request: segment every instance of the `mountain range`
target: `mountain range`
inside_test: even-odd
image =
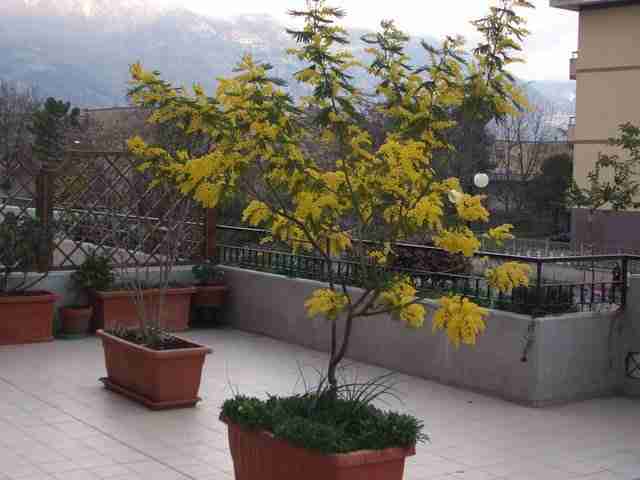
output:
[[[299,69],[299,64],[284,52],[293,44],[280,22],[266,15],[245,15],[228,20],[204,16],[185,9],[161,9],[151,0],[0,0],[0,78],[36,87],[41,95],[63,98],[81,107],[100,107],[126,104],[128,65],[139,60],[147,68],[161,71],[164,78],[178,84],[188,85],[198,82],[212,88],[217,77],[229,75],[243,53],[250,52],[258,59],[274,65],[276,75],[286,79]],[[524,82],[532,97],[555,105],[559,112],[570,114],[574,109],[575,87],[573,82]],[[350,34],[354,40],[352,47],[356,56],[365,60],[364,44],[358,40],[365,31],[353,30]],[[407,51],[417,63],[424,55],[417,38],[411,40]],[[437,44],[437,39],[425,36],[428,43]]]

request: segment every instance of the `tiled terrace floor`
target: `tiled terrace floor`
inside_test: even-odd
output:
[[[192,332],[189,336],[213,347],[215,352],[207,360],[202,389],[204,400],[196,409],[153,413],[103,389],[96,379],[104,374],[101,346],[96,339],[16,347],[0,347],[0,479],[53,480],[119,479],[124,480],[232,479],[232,469],[224,429],[217,419],[220,402],[230,394],[230,386],[252,394],[292,392],[299,376],[299,367],[323,366],[324,355],[267,338],[229,330],[209,330]],[[596,400],[555,408],[531,409],[420,379],[403,376],[398,378],[407,402],[399,407],[424,419],[433,442],[418,448],[418,455],[409,460],[406,476],[409,480],[449,479],[484,480],[492,479],[541,480],[589,479],[594,480],[633,480],[640,477],[640,402],[619,398]],[[357,365],[361,377],[381,372],[376,368]]]

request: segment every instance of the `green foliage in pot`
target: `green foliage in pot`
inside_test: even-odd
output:
[[[195,265],[192,269],[192,273],[194,277],[199,285],[211,285],[220,282],[224,279],[224,272],[213,262],[208,261]]]
[[[43,245],[47,244],[47,232],[35,219],[25,215],[18,216],[13,213],[3,213],[0,217],[0,295],[8,295],[21,293],[37,284],[47,274],[39,276],[36,280],[29,280],[29,273],[35,270],[36,264]],[[14,277],[15,273],[22,273],[21,277]]]
[[[286,397],[272,396],[265,400],[239,395],[224,402],[220,416],[222,420],[232,422],[250,430],[261,430],[271,432],[275,437],[286,441],[296,446],[326,454],[339,454],[362,450],[382,450],[388,448],[410,448],[429,439],[423,432],[423,423],[413,416],[383,411],[371,403],[384,397],[395,397],[393,384],[388,382],[392,374],[387,374],[363,383],[356,380],[342,383],[335,393],[326,378],[320,381],[320,386],[303,394]]]
[[[114,285],[115,278],[109,257],[101,256],[92,252],[72,275],[72,279],[74,283],[78,288],[88,290],[105,291],[110,289]]]

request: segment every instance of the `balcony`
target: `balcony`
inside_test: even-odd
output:
[[[575,140],[576,122],[576,118],[577,117],[574,116],[570,117],[567,129],[567,138],[569,143],[573,143]]]
[[[570,79],[572,80],[576,80],[577,76],[577,67],[579,55],[579,51],[572,52],[572,56],[570,60]]]
[[[550,0],[550,6],[557,8],[578,11],[583,8],[592,7],[608,7],[615,6],[626,2],[623,0]]]

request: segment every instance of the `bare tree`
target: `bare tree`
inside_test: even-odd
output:
[[[0,80],[0,194],[12,197],[29,197],[34,188],[30,172],[34,171],[36,167],[31,148],[32,142],[32,136],[29,130],[33,113],[39,108],[41,103],[34,88],[22,88],[16,84]]]
[[[144,345],[159,346],[168,336],[163,320],[166,295],[171,283],[173,268],[180,261],[188,240],[185,234],[188,213],[192,204],[190,199],[175,191],[163,191],[170,201],[170,206],[156,226],[145,224],[140,218],[136,221],[129,220],[124,224],[117,218],[119,214],[117,210],[113,212],[114,218],[110,239],[116,272],[116,280],[120,286],[131,292],[130,299],[136,308],[138,327],[128,333],[138,338]],[[160,232],[163,238],[150,250],[147,242],[156,230]],[[162,189],[169,187],[154,187]],[[126,334],[124,330],[120,333]]]
[[[570,146],[564,141],[558,141],[557,137],[559,130],[554,126],[557,118],[557,112],[555,106],[549,102],[532,106],[529,110],[518,116],[508,116],[496,126],[495,165],[495,180],[492,192],[497,202],[505,213],[523,213],[530,204],[526,189],[533,179],[541,173],[541,167],[546,159],[556,154],[569,152]]]

